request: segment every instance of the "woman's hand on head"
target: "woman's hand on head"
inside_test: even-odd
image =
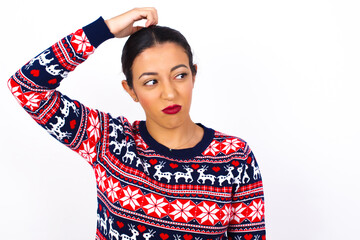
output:
[[[148,27],[152,25],[156,25],[158,22],[158,17],[156,9],[151,7],[145,8],[135,8],[122,14],[112,18],[105,21],[111,33],[112,33],[118,38],[126,37],[134,33],[143,27],[137,26],[133,26],[134,22],[144,19],[146,19],[145,27]]]

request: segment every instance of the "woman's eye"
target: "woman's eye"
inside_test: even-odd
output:
[[[147,81],[143,84],[149,86],[154,85],[158,82],[154,79]]]
[[[187,75],[187,73],[180,73],[182,74],[178,74],[176,77],[176,79],[182,79],[186,77]]]

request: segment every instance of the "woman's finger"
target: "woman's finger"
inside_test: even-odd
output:
[[[149,26],[157,24],[158,20],[157,10],[154,8],[135,8],[122,14],[105,21],[109,28],[112,33],[117,37],[124,37],[128,36],[141,29],[142,28],[137,28],[133,26],[135,22],[144,19],[146,19],[145,27],[149,27]]]
[[[148,27],[151,25],[156,25],[158,22],[158,17],[157,12],[155,8],[143,8],[139,9],[135,9],[139,12],[136,13],[136,18],[133,20],[137,21],[139,20],[146,19],[147,20],[145,26]]]

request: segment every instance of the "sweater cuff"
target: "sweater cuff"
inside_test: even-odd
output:
[[[97,20],[82,28],[91,44],[96,48],[102,43],[107,40],[114,37],[114,36],[110,31],[102,17],[99,17]]]

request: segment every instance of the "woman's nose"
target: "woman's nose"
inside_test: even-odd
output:
[[[168,83],[168,81],[163,83],[161,97],[166,100],[173,100],[175,98],[176,94],[176,90],[173,85],[170,81]]]

